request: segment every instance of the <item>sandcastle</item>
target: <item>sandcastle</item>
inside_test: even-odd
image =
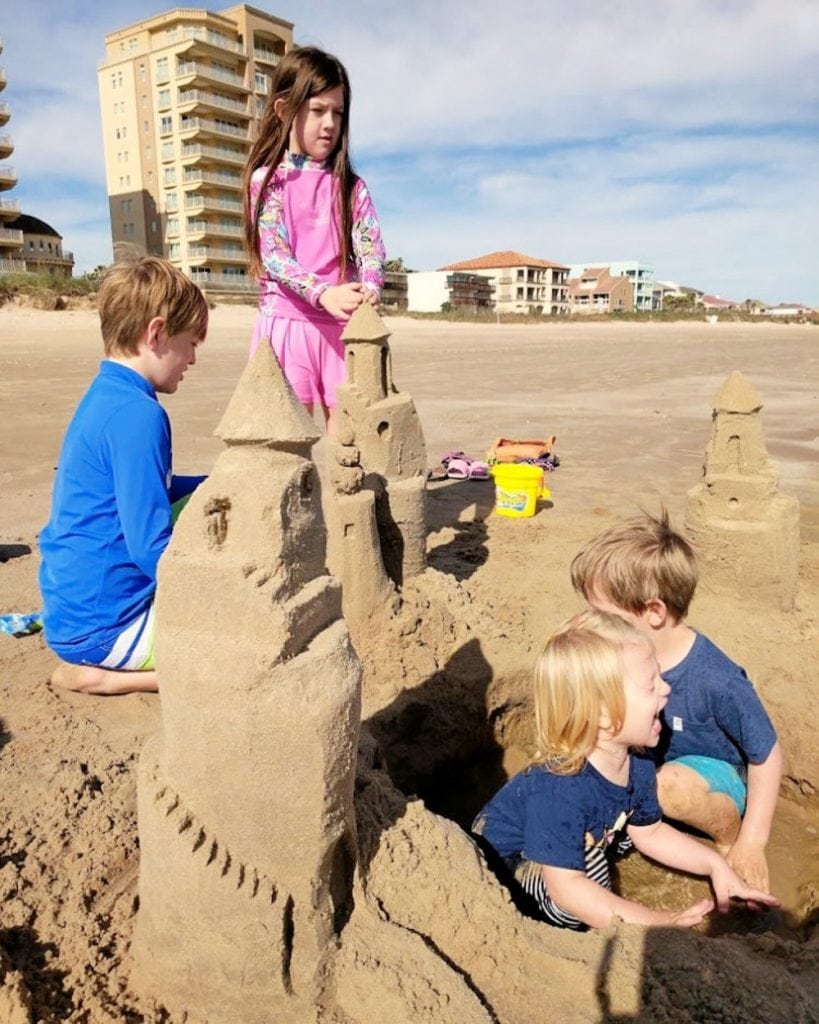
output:
[[[329,567],[344,580],[343,607],[346,621],[354,628],[370,621],[374,613],[392,602],[397,588],[426,569],[426,540],[425,493],[426,451],[420,422],[411,398],[397,389],[393,380],[387,328],[369,302],[358,309],[344,330],[346,383],[338,388],[338,417],[337,442],[331,480],[335,495],[331,516],[331,547],[328,559]]]
[[[706,450],[702,481],[688,492],[685,527],[695,544],[706,574],[712,573],[764,601],[772,601],[783,610],[790,610],[794,605],[799,561],[799,504],[797,500],[778,491],[779,471],[768,455],[762,432],[760,413],[762,403],[753,385],[735,370],[727,379],[713,401],[713,432]]]
[[[274,1020],[311,1021],[322,996],[334,936],[347,912],[355,852],[352,794],[360,715],[360,667],[341,616],[340,585],[325,571],[325,541],[317,474],[309,452],[318,435],[285,381],[268,346],[263,346],[243,374],[216,433],[228,445],[180,518],[158,574],[156,660],[162,679],[162,731],[143,751],[139,772],[140,905],[134,942],[132,986],[148,1000],[185,1020],[261,1024]]]
[[[759,964],[744,949],[726,949],[707,976],[701,972],[703,937],[617,925],[589,936],[555,930],[521,916],[464,831],[398,792],[369,743],[358,753],[361,669],[342,618],[340,584],[324,570],[324,531],[316,470],[309,452],[318,435],[292,395],[266,345],[247,367],[217,431],[228,447],[181,517],[161,566],[157,608],[157,660],[162,680],[163,733],[144,747],[139,774],[140,904],[133,946],[132,984],[156,1019],[183,1024],[314,1024],[362,1024],[380,1019],[395,1024],[537,1024],[547,1015],[557,1020],[637,1019],[647,972],[683,1000],[691,988],[706,1002],[730,987],[735,1021],[756,1021],[759,1006],[743,994]],[[425,613],[405,592],[428,576],[421,543],[423,479],[417,469],[424,446],[412,403],[392,387],[385,328],[367,308],[348,327],[354,365],[343,399],[337,482],[342,525],[339,549],[353,622],[366,631],[366,609],[381,599],[380,643],[403,640],[386,625]],[[772,978],[769,990],[800,1019],[806,998],[793,982]],[[390,515],[378,519],[379,495]],[[372,565],[376,581],[361,585]]]

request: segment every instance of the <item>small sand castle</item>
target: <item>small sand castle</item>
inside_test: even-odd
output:
[[[753,385],[735,370],[727,379],[713,401],[713,432],[705,453],[703,478],[688,494],[685,526],[696,546],[706,572],[730,580],[745,593],[754,593],[762,600],[774,601],[782,610],[790,610],[794,604],[799,562],[799,504],[797,500],[778,491],[779,470],[768,456],[763,437],[760,414],[762,403]]]
[[[140,905],[134,941],[132,985],[148,1002],[165,1008],[174,1020],[268,1024],[271,1020],[312,1021],[322,996],[335,935],[348,911],[355,856],[353,782],[360,716],[360,666],[341,616],[340,586],[325,570],[325,538],[316,469],[309,456],[318,434],[285,381],[268,346],[263,346],[242,376],[216,433],[227,445],[208,480],[196,491],[179,522],[158,573],[156,658],[162,680],[162,732],[144,747],[139,773]]]
[[[426,453],[421,425],[411,398],[394,387],[387,328],[369,303],[364,303],[351,317],[343,333],[347,382],[338,388],[338,432],[332,483],[335,494],[328,565],[344,580],[344,616],[353,629],[364,624],[395,597],[396,589],[426,569],[425,469]]]

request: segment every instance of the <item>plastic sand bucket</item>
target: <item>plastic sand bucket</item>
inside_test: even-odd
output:
[[[505,464],[498,463],[491,467],[490,471],[495,483],[495,511],[497,515],[512,517],[530,517],[535,514],[538,497],[549,499],[551,494],[544,484],[544,472],[542,468],[532,465],[519,463]]]

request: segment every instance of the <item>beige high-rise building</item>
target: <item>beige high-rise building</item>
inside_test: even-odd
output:
[[[19,254],[24,242],[22,230],[8,226],[10,222],[15,220],[20,214],[19,202],[6,198],[0,198],[0,274],[25,271],[25,263]],[[6,133],[4,127],[12,116],[8,103],[0,101],[0,162],[12,155],[14,148],[11,135]],[[0,163],[0,193],[10,190],[17,184],[17,176],[13,167]],[[0,94],[6,88],[6,74],[4,69],[0,66]],[[3,42],[0,38],[0,54],[3,50]]]
[[[209,291],[240,291],[248,287],[247,262],[243,244],[241,179],[257,120],[267,101],[273,69],[293,43],[293,24],[241,3],[217,13],[195,8],[177,8],[106,35],[106,55],[98,71],[107,183],[113,242],[132,243],[150,253],[164,256]]]

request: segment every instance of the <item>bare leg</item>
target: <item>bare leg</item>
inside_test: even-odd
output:
[[[94,666],[83,666],[60,662],[50,679],[53,684],[72,691],[98,695],[116,695],[137,692],[158,692],[158,681],[156,671],[116,671]]]
[[[733,844],[737,837],[741,824],[741,819],[735,803],[727,794],[710,791],[707,782],[695,771],[687,766],[670,763],[663,766],[658,772],[658,796],[663,813],[669,817],[692,826],[713,837],[718,850],[724,854]]]
[[[334,438],[336,434],[336,411],[335,407],[329,407],[322,405],[322,412],[324,417],[327,435]],[[303,403],[303,407],[312,418],[315,407],[313,403]]]

